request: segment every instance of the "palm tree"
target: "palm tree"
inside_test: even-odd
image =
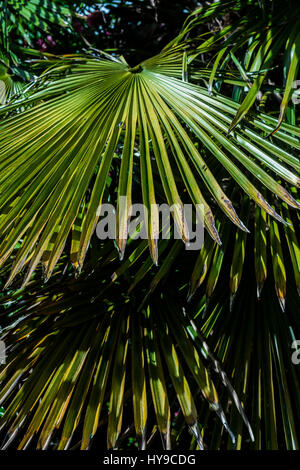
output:
[[[106,429],[108,448],[122,448],[128,437],[136,434],[141,450],[154,443],[161,434],[163,447],[206,448],[297,449],[299,370],[291,361],[291,346],[299,330],[299,247],[296,235],[299,203],[297,197],[300,138],[296,109],[292,95],[298,73],[300,45],[295,0],[283,9],[279,2],[241,1],[216,1],[191,13],[178,36],[155,56],[132,67],[121,57],[92,49],[82,54],[63,56],[46,54],[31,61],[40,76],[1,107],[0,246],[1,278],[7,290],[2,300],[1,326],[10,357],[1,374],[3,449],[14,443],[19,448],[89,448]],[[185,202],[204,207],[203,222],[207,233],[201,250],[195,254],[184,249],[189,237],[184,227],[181,240],[159,239],[159,215],[155,204],[164,202],[174,207],[174,223],[180,225]],[[102,202],[115,203],[119,222],[116,241],[99,241],[95,233]],[[131,202],[142,202],[148,210],[148,240],[139,241],[128,232]],[[269,77],[283,63],[284,76],[281,87]],[[203,25],[217,23],[220,29],[203,34]],[[232,16],[226,26],[219,22],[229,10]],[[279,115],[276,101],[280,97]]]

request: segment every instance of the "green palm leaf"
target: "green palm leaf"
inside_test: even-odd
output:
[[[276,173],[294,185],[300,185],[296,172],[299,167],[298,159],[291,153],[261,139],[261,131],[271,128],[271,118],[265,115],[254,119],[230,137],[226,136],[231,117],[236,111],[238,104],[220,95],[212,98],[205,89],[168,76],[169,55],[164,53],[132,69],[122,61],[84,57],[49,59],[50,70],[42,76],[36,88],[29,96],[1,109],[1,113],[5,118],[0,125],[2,153],[0,164],[1,169],[0,224],[2,239],[0,247],[1,264],[7,259],[18,242],[22,241],[8,284],[28,261],[30,276],[41,259],[44,265],[46,278],[50,276],[64,248],[67,238],[80,213],[81,225],[80,238],[76,244],[76,255],[72,247],[72,258],[74,265],[81,269],[91,238],[97,224],[110,170],[114,156],[119,154],[121,161],[118,196],[128,196],[128,204],[124,207],[118,203],[120,225],[117,241],[122,256],[124,255],[132,187],[133,163],[139,163],[143,202],[149,210],[149,245],[153,260],[157,264],[158,215],[153,205],[156,200],[156,189],[153,182],[153,171],[158,172],[166,200],[170,206],[174,206],[174,223],[180,228],[183,204],[180,192],[185,186],[191,202],[204,205],[204,225],[215,241],[220,242],[212,211],[202,191],[208,192],[232,221],[242,230],[246,230],[234,208],[194,143],[196,137],[205,151],[211,153],[233,179],[262,209],[279,220],[283,220],[267,202],[251,181],[250,174],[290,206],[299,207],[298,203],[275,178]],[[283,125],[276,137],[296,148],[300,146],[297,127]],[[172,69],[181,70],[180,55],[172,53]],[[188,240],[187,227],[181,230],[183,242]],[[175,179],[175,167],[182,177],[179,184]]]
[[[117,448],[122,426],[123,407],[126,406],[128,420],[128,397],[132,398],[135,425],[141,448],[145,448],[146,424],[155,424],[148,410],[150,403],[154,405],[157,426],[164,439],[166,449],[171,447],[171,412],[174,408],[174,400],[179,403],[188,426],[197,440],[200,448],[204,446],[198,425],[197,402],[192,391],[199,390],[230,432],[215,386],[200,355],[202,346],[188,334],[189,326],[180,308],[170,305],[168,312],[159,300],[147,304],[141,313],[137,312],[134,300],[128,299],[124,310],[122,289],[111,287],[104,296],[95,298],[98,288],[99,273],[85,279],[83,272],[75,285],[71,277],[61,290],[61,281],[54,278],[43,290],[42,299],[39,292],[39,280],[32,283],[22,309],[13,315],[17,325],[8,324],[3,336],[8,347],[15,341],[17,346],[12,353],[7,365],[0,374],[1,388],[0,399],[6,409],[0,424],[8,433],[4,445],[5,449],[18,437],[20,450],[28,447],[33,439],[37,438],[37,448],[46,449],[55,438],[59,429],[58,449],[67,449],[79,430],[81,448],[86,449],[90,447],[99,428],[106,424],[108,448]],[[95,301],[86,303],[80,294],[79,284]],[[166,387],[170,376],[174,388]],[[242,413],[242,408],[237,398],[236,403]],[[161,315],[163,307],[165,314]]]

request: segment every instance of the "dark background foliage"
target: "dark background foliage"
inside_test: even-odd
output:
[[[91,1],[83,2],[73,2],[61,1],[62,5],[70,8],[72,15],[71,24],[66,28],[49,22],[48,32],[39,30],[34,23],[25,25],[29,31],[27,39],[23,37],[17,23],[10,33],[15,45],[27,47],[30,39],[31,45],[42,52],[58,54],[69,54],[82,51],[82,47],[88,43],[95,48],[120,52],[125,51],[128,58],[128,52],[133,63],[146,58],[161,50],[163,46],[176,36],[183,22],[190,12],[200,5],[196,0],[180,0],[176,1],[162,0],[115,0],[111,1],[95,2]]]

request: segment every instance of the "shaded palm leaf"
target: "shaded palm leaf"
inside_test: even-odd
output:
[[[197,441],[200,448],[204,446],[198,425],[197,402],[201,402],[200,398],[194,399],[195,392],[201,391],[203,397],[215,412],[234,440],[218,398],[217,390],[201,357],[201,349],[189,334],[181,308],[172,306],[162,315],[161,302],[148,303],[139,314],[136,309],[134,297],[124,301],[122,290],[114,287],[104,295],[90,302],[98,292],[99,271],[105,272],[101,263],[98,272],[84,280],[84,272],[77,281],[65,277],[64,285],[55,276],[49,285],[40,290],[39,281],[32,281],[27,292],[23,291],[24,299],[21,310],[14,310],[18,303],[18,294],[10,295],[11,302],[6,301],[5,318],[13,317],[13,323],[8,321],[2,336],[10,352],[8,364],[1,373],[1,402],[5,408],[0,427],[7,433],[4,445],[5,449],[17,438],[19,449],[28,447],[33,439],[38,436],[37,448],[47,448],[52,439],[56,441],[58,450],[68,448],[74,435],[80,432],[81,449],[89,448],[97,431],[107,421],[108,447],[117,448],[122,426],[123,407],[126,406],[128,420],[128,398],[132,394],[134,422],[141,448],[145,448],[146,438],[146,423],[154,424],[147,407],[153,402],[158,429],[167,449],[171,447],[170,431],[174,402],[178,400],[187,424]],[[238,399],[236,403],[249,426]],[[167,386],[171,378],[173,389]],[[149,380],[150,388],[145,381],[146,376]],[[57,442],[57,429],[60,437]]]

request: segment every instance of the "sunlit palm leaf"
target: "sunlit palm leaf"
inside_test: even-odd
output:
[[[203,195],[203,190],[208,191],[226,214],[240,229],[247,230],[193,141],[197,137],[203,146],[257,204],[275,218],[283,220],[266,201],[247,175],[252,174],[262,184],[292,207],[299,207],[298,203],[267,169],[295,185],[300,185],[295,170],[299,169],[299,161],[294,155],[262,138],[261,131],[271,129],[273,120],[266,115],[249,120],[249,124],[235,132],[232,137],[225,136],[238,104],[222,96],[211,97],[205,89],[168,76],[169,55],[162,54],[132,69],[121,61],[78,57],[49,60],[49,66],[53,65],[29,97],[0,109],[5,118],[0,127],[2,152],[0,164],[1,172],[1,187],[0,206],[2,210],[0,225],[2,236],[0,261],[5,262],[18,241],[22,241],[9,282],[30,258],[28,279],[41,259],[44,263],[46,278],[50,276],[62,252],[69,234],[79,214],[81,218],[81,234],[76,246],[76,256],[72,250],[72,261],[80,270],[99,217],[99,212],[113,158],[120,150],[121,162],[118,199],[122,196],[128,196],[128,205],[117,205],[120,220],[118,244],[122,257],[124,253],[131,197],[132,161],[139,162],[143,201],[149,212],[149,245],[153,260],[157,262],[158,219],[153,171],[158,172],[167,203],[175,208],[174,219],[176,226],[181,226],[183,204],[174,172],[177,166],[192,203],[204,205],[204,224],[211,236],[220,243],[211,208]],[[300,136],[297,127],[285,125],[275,134],[278,139],[296,148],[300,148]],[[177,53],[173,63],[179,72],[183,66]],[[187,229],[184,224],[180,231],[184,242],[188,239]],[[15,114],[21,107],[27,110]]]

